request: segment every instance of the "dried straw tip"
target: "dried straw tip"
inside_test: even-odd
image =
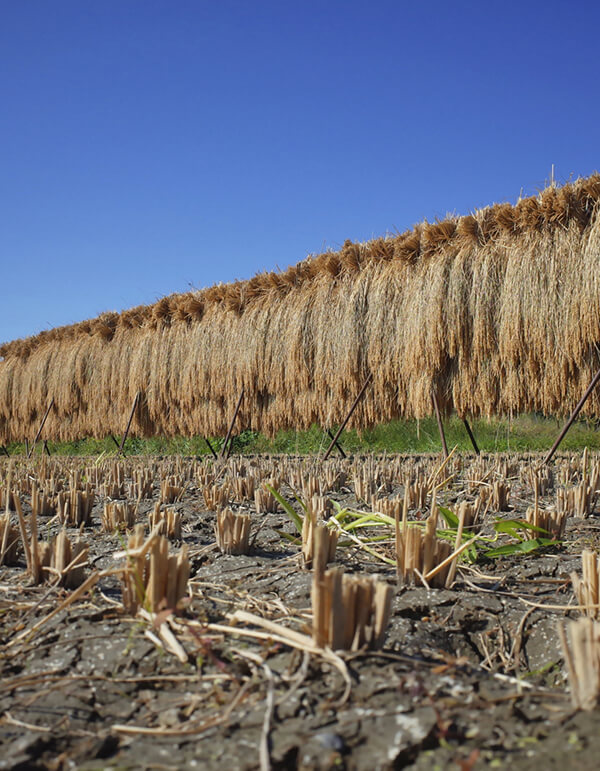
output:
[[[104,510],[101,516],[102,528],[105,532],[113,532],[131,529],[135,524],[138,509],[137,505],[127,502],[109,501],[105,501]]]
[[[560,624],[558,628],[563,654],[566,662],[572,702],[575,708],[585,710],[592,710],[598,705],[600,690],[600,624],[588,617],[584,617],[574,621],[569,621],[566,625]]]
[[[316,645],[334,650],[358,650],[364,646],[372,648],[379,648],[383,645],[385,634],[389,621],[393,592],[392,587],[383,582],[351,575],[345,575],[341,567],[335,567],[322,572],[317,570],[313,573],[312,596],[313,622],[313,638]]]
[[[158,501],[153,510],[148,513],[150,529],[172,540],[181,540],[181,528],[182,518],[181,513],[177,511],[172,507],[165,507],[164,509]]]
[[[37,584],[58,579],[58,583],[68,589],[76,589],[85,579],[85,566],[87,562],[88,548],[82,541],[71,542],[63,528],[50,542],[39,542],[32,537],[31,548],[31,573],[33,582]]]
[[[228,488],[224,486],[220,486],[216,484],[208,484],[203,488],[202,492],[206,507],[208,511],[217,511],[225,507],[229,500],[229,495]]]
[[[180,599],[185,595],[190,571],[186,545],[183,546],[177,555],[169,554],[169,541],[154,532],[145,541],[143,525],[137,525],[133,533],[128,537],[128,551],[116,553],[115,558],[126,557],[127,561],[121,576],[123,605],[128,612],[135,614],[140,606],[153,613],[163,608],[175,608]]]
[[[19,530],[11,524],[9,512],[0,517],[0,565],[13,565],[17,564],[19,549]]]
[[[567,516],[586,518],[592,513],[597,498],[598,490],[598,480],[594,479],[592,484],[585,480],[574,486],[569,488],[560,488],[556,490],[556,509]]]
[[[578,605],[582,606],[582,612],[589,617],[596,619],[600,618],[600,559],[595,551],[587,550],[583,550],[582,555],[582,574],[581,578],[577,573],[571,573],[571,578]]]
[[[218,512],[215,527],[215,532],[218,548],[222,553],[232,555],[238,555],[247,554],[249,550],[249,541],[251,521],[250,515],[241,513],[235,514],[229,507]]]
[[[182,500],[186,490],[186,486],[180,475],[173,475],[173,476],[163,479],[160,485],[160,497],[161,503],[170,503],[179,502]]]
[[[398,533],[397,546],[398,576],[405,583],[420,583],[424,580],[430,587],[443,588],[446,584],[450,571],[451,563],[448,559],[452,552],[452,546],[446,541],[439,539],[436,534],[437,514],[433,514],[427,519],[424,531],[421,527],[404,525],[402,531]]]
[[[252,476],[242,476],[234,475],[231,480],[231,489],[235,500],[239,503],[250,502],[254,501],[255,493],[255,478]]]
[[[560,540],[564,535],[566,526],[567,516],[566,510],[561,512],[554,510],[542,510],[537,505],[527,509],[525,518],[527,522],[534,526],[544,530],[553,537]]]
[[[491,489],[491,506],[493,510],[500,512],[509,511],[510,507],[509,503],[511,487],[505,480],[497,480],[493,482]]]
[[[95,495],[91,485],[87,483],[84,489],[79,489],[72,487],[68,492],[60,492],[57,497],[57,509],[61,523],[65,525],[76,527],[76,526],[87,525],[91,523],[91,514],[95,500]]]
[[[130,487],[130,496],[134,499],[138,500],[145,499],[149,499],[153,497],[153,482],[154,476],[152,472],[149,468],[139,468],[132,471],[132,477]]]
[[[263,485],[261,488],[255,490],[255,495],[254,497],[256,510],[257,514],[266,513],[273,513],[279,511],[279,503],[270,491]]]
[[[324,521],[327,511],[327,503],[325,499],[315,494],[307,505],[307,509],[302,524],[302,565],[309,570],[312,566],[318,572],[324,570],[327,564],[334,561],[338,538],[338,531],[332,529],[326,525]]]
[[[53,515],[56,511],[56,502],[53,496],[44,489],[40,489],[37,485],[33,485],[31,491],[31,508],[33,513],[37,516],[46,516]]]

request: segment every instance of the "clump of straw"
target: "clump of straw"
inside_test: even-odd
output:
[[[19,536],[19,532],[11,523],[9,513],[5,513],[0,519],[0,565],[16,565],[18,558]]]
[[[85,579],[85,564],[87,564],[88,547],[80,541],[73,542],[69,539],[64,528],[49,542],[38,542],[36,538],[31,544],[31,572],[34,583],[39,584],[56,577],[60,585],[70,589],[76,589]]]
[[[566,625],[560,624],[558,628],[562,648],[566,663],[573,706],[578,709],[587,710],[592,710],[598,705],[600,692],[600,624],[587,616],[573,621],[569,621]]]
[[[154,532],[144,541],[144,525],[138,525],[128,539],[128,547],[126,551],[115,554],[115,558],[126,557],[127,561],[122,573],[122,598],[125,609],[134,615],[140,606],[152,612],[156,612],[162,608],[174,609],[186,592],[190,569],[186,545],[183,546],[177,555],[169,554],[169,544],[168,540]]]
[[[115,532],[130,529],[134,526],[136,519],[138,510],[138,506],[132,503],[124,501],[123,502],[115,501],[105,501],[104,510],[101,516],[102,524],[102,529],[106,532]]]
[[[335,567],[324,571],[315,570],[313,574],[312,595],[313,623],[313,639],[316,645],[334,650],[357,650],[363,647],[380,648],[384,642],[385,634],[389,621],[393,591],[389,584],[369,578],[346,575],[341,567]]]
[[[223,554],[236,555],[247,554],[249,550],[249,541],[251,521],[250,515],[240,513],[236,514],[229,508],[225,508],[217,513],[217,519],[215,525],[215,532],[218,548]]]
[[[327,501],[321,496],[315,494],[307,504],[306,512],[302,522],[301,536],[302,540],[302,562],[305,568],[310,569],[316,559],[318,564],[313,566],[316,571],[323,570],[328,563],[334,561],[338,538],[338,531],[330,528],[324,523],[325,516],[327,512]]]
[[[155,531],[159,534],[167,537],[172,540],[181,540],[182,518],[181,513],[169,506],[164,508],[157,501],[153,510],[148,513],[150,529]]]
[[[589,617],[596,619],[600,617],[600,559],[595,551],[585,549],[582,553],[582,575],[581,577],[575,572],[571,574],[571,578],[578,605],[583,606],[582,612]]]

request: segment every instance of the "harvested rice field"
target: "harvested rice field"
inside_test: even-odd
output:
[[[0,668],[0,769],[364,769],[593,768],[600,749],[595,708],[600,688],[598,549],[600,525],[594,511],[600,483],[600,455],[558,455],[547,467],[537,455],[370,456],[327,460],[284,457],[234,457],[227,461],[169,458],[1,459],[0,464]]]

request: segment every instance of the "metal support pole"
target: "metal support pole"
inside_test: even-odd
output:
[[[139,390],[136,394],[130,415],[125,432],[121,441],[117,455],[122,454],[124,447],[131,425],[140,397],[140,393]]]
[[[204,437],[204,440],[215,460],[218,460],[218,457],[214,449],[208,439],[209,438]]]
[[[345,452],[337,440],[334,440],[334,436],[330,429],[327,429],[326,432],[330,438],[330,439],[334,441],[335,446],[339,452],[342,457],[342,458],[346,458],[347,456]]]
[[[347,424],[363,396],[373,377],[373,373],[370,373],[351,407],[344,421],[338,429],[322,459],[324,461],[328,458],[339,437]]]
[[[242,402],[244,394],[244,388],[242,388],[235,410],[235,411],[228,430],[225,441],[220,454],[222,458],[226,457],[226,453],[236,419],[240,409]]]
[[[431,396],[433,404],[443,449],[445,459],[449,457],[447,456],[449,455],[444,431],[443,424],[436,395],[434,391],[432,391]]]
[[[560,444],[589,397],[600,380],[600,370],[598,370],[594,376],[590,384],[572,413],[552,447],[543,461],[542,465],[549,463]]]
[[[39,428],[32,445],[27,454],[27,458],[30,457],[40,436],[48,416],[51,409],[54,404],[54,399],[53,397],[46,410]]]
[[[474,436],[470,426],[466,418],[463,418],[463,423],[469,437],[474,450],[477,455],[480,455],[480,450],[477,444]]]

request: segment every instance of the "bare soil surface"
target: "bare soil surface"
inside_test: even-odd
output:
[[[122,607],[119,575],[103,575],[93,589],[52,617],[47,617],[72,593],[51,583],[32,586],[22,554],[17,565],[0,567],[0,769],[362,769],[597,768],[600,749],[597,712],[579,712],[572,708],[556,624],[579,614],[564,607],[575,602],[569,574],[581,571],[581,548],[595,548],[600,540],[600,522],[593,516],[568,519],[564,541],[532,552],[461,565],[451,589],[397,585],[396,568],[351,543],[338,546],[336,559],[347,571],[378,576],[396,589],[384,648],[326,656],[292,647],[259,624],[237,622],[230,616],[240,609],[289,629],[311,634],[311,573],[300,566],[299,548],[280,534],[296,532],[285,512],[257,514],[253,503],[233,503],[234,509],[252,512],[254,545],[249,556],[226,556],[215,547],[214,512],[207,511],[196,471],[204,464],[191,459],[185,494],[175,506],[183,515],[183,542],[189,546],[191,570],[188,596],[174,612],[167,610],[154,619],[128,615]],[[123,564],[112,555],[124,547],[125,535],[101,532],[100,519],[104,499],[100,494],[81,536],[90,547],[87,571],[108,571]],[[533,500],[532,488],[510,472],[509,512],[487,511],[483,533],[492,533],[491,523],[499,518],[521,518]],[[348,481],[326,495],[343,505],[367,509],[356,497],[350,474]],[[439,494],[445,507],[466,497],[458,477]],[[153,498],[141,501],[137,518],[144,523],[159,496],[159,477],[154,477]],[[51,514],[38,521],[40,538],[56,533],[60,525]],[[394,557],[393,535],[376,545],[377,553]],[[557,480],[540,500],[543,506],[555,503]],[[391,481],[386,497],[402,494],[402,484]],[[490,456],[481,462],[496,470],[501,460]],[[280,492],[294,502],[291,488],[283,480]],[[512,457],[511,464],[530,464],[538,459]],[[277,467],[278,459],[262,459],[260,463]],[[28,497],[23,496],[23,510],[29,519]]]

